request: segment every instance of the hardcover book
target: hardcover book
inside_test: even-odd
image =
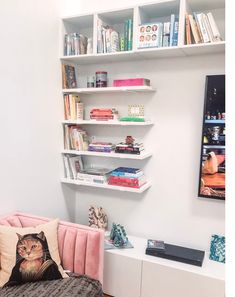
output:
[[[151,23],[143,24],[138,26],[137,41],[137,48],[145,48],[156,47],[160,47],[162,46],[163,24],[158,22],[154,22],[156,23]]]
[[[77,88],[77,84],[75,71],[75,67],[71,65],[68,65],[62,64],[62,75],[63,89]]]

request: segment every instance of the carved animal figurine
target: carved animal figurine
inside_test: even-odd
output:
[[[39,233],[22,235],[16,233],[18,237],[18,241],[16,247],[16,263],[12,271],[9,281],[4,285],[7,286],[15,285],[27,282],[31,282],[41,280],[47,280],[58,279],[62,278],[62,276],[58,269],[57,265],[52,259],[48,247],[47,240],[45,236],[43,231]]]
[[[89,226],[94,228],[98,228],[106,230],[108,225],[108,219],[107,215],[103,209],[104,208],[100,207],[90,206],[89,211]]]

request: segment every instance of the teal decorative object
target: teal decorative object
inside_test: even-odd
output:
[[[117,247],[125,247],[123,246],[127,245],[128,241],[124,227],[119,224],[117,224],[113,223],[112,228],[110,234],[110,240],[116,248]]]
[[[224,236],[216,235],[212,235],[210,249],[210,259],[216,261],[223,263],[225,263],[225,238]]]

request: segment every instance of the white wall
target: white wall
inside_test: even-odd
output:
[[[0,130],[1,139],[0,168],[0,215],[17,210],[36,214],[67,219],[74,217],[73,193],[68,189],[62,189],[59,180],[62,168],[60,152],[62,145],[62,137],[60,120],[62,116],[61,79],[58,49],[59,35],[59,16],[57,1],[25,0],[1,0],[0,5],[0,31],[1,41],[0,52],[1,58],[0,75],[1,97],[0,117],[1,121]]]
[[[119,63],[103,65],[79,66],[79,73],[83,79],[86,74],[93,73],[97,70],[107,70],[111,79],[119,74],[123,77],[140,75],[151,79],[152,84],[157,88],[157,93],[153,95],[131,95],[125,98],[119,96],[105,97],[86,99],[86,105],[91,108],[96,101],[96,106],[107,105],[113,105],[124,111],[128,103],[146,103],[146,113],[155,121],[155,125],[152,129],[144,128],[143,129],[93,128],[89,127],[88,132],[106,138],[117,139],[119,135],[121,141],[128,134],[138,138],[143,138],[147,148],[151,149],[154,155],[151,159],[143,163],[131,161],[127,162],[113,161],[112,166],[124,165],[143,166],[147,176],[153,180],[153,187],[142,195],[124,193],[99,189],[90,189],[86,187],[77,189],[77,208],[76,217],[78,222],[87,223],[88,206],[92,204],[103,206],[108,213],[110,225],[114,222],[122,223],[130,234],[151,238],[155,238],[199,248],[208,249],[211,233],[224,233],[224,202],[197,198],[202,118],[204,96],[205,74],[224,74],[224,55],[213,55],[211,56],[188,57]],[[137,4],[137,1],[88,1],[77,1],[61,0],[61,15],[78,14],[121,7],[127,5]],[[99,163],[106,166],[111,166],[110,162],[98,159],[93,159],[94,163]],[[64,186],[71,189],[76,187]]]

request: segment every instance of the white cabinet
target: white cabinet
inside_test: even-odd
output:
[[[117,297],[140,297],[141,285],[141,278],[142,262],[141,260],[127,257],[117,254],[106,252],[104,259],[105,266],[104,273],[104,282],[103,287],[105,293]]]
[[[211,277],[187,271],[153,263],[147,261],[143,261],[142,276],[141,297],[151,297],[155,296],[160,297],[222,297],[224,296],[224,281]]]
[[[225,277],[225,265],[209,260],[208,253],[205,254],[205,258],[202,267],[195,266],[174,261],[163,259],[156,257],[145,255],[145,248],[147,240],[142,238],[132,237],[129,236],[130,242],[134,245],[134,249],[111,250],[105,251],[104,274],[104,292],[112,296],[119,297],[224,297],[225,285],[224,279]]]

